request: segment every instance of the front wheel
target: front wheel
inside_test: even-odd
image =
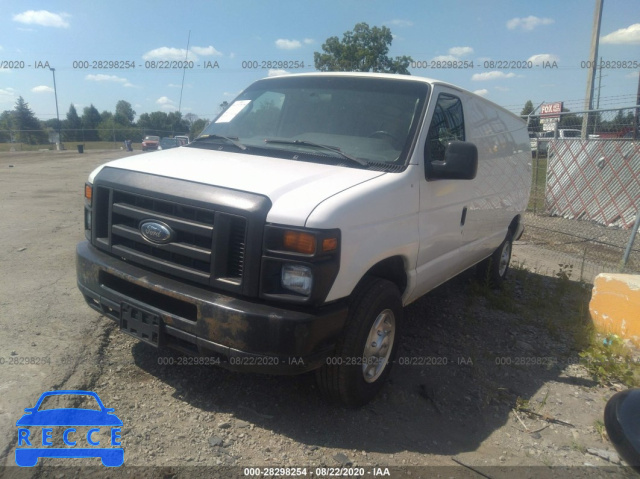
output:
[[[352,298],[343,335],[337,346],[335,355],[328,358],[325,364],[317,372],[318,386],[325,396],[331,400],[349,407],[359,407],[371,401],[379,392],[389,375],[397,349],[400,325],[402,321],[402,305],[399,292],[396,286],[389,281],[378,278],[366,278]]]

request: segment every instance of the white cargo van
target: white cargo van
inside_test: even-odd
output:
[[[523,232],[522,217],[529,197],[531,149],[526,125],[520,118],[482,98],[445,82],[408,76],[352,73],[316,73],[265,78],[249,86],[197,139],[185,147],[114,161],[94,170],[85,187],[85,240],[77,246],[78,285],[89,305],[116,322],[122,331],[157,347],[169,347],[228,368],[289,375],[316,369],[319,387],[329,398],[352,407],[371,401],[390,373],[402,328],[403,307],[459,273],[479,263],[492,282],[499,282],[507,273],[512,243]]]

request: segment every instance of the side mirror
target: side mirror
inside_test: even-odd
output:
[[[450,141],[445,148],[444,161],[433,161],[426,164],[426,176],[428,180],[441,179],[452,179],[471,180],[475,178],[477,173],[478,159],[477,147],[473,143],[460,141]]]
[[[617,451],[624,460],[637,471],[640,472],[640,389],[629,389],[615,394],[606,404],[604,415],[605,428],[610,439]]]

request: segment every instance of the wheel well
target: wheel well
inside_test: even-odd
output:
[[[518,227],[521,221],[521,217],[522,216],[518,215],[513,218],[508,228],[512,235],[514,237],[518,229]]]
[[[394,256],[381,261],[369,269],[365,275],[365,276],[374,276],[380,278],[389,280],[397,286],[402,296],[407,286],[407,277],[403,258],[399,256]]]

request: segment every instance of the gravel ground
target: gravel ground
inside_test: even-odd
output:
[[[0,384],[12,384],[1,392],[0,413],[9,443],[0,448],[0,474],[9,477],[70,477],[103,476],[136,477],[248,477],[254,474],[244,468],[306,468],[305,476],[329,477],[334,472],[366,477],[388,473],[390,477],[480,477],[471,467],[490,477],[632,477],[600,429],[605,402],[621,385],[601,386],[589,376],[578,355],[580,351],[570,327],[587,304],[589,291],[576,283],[555,278],[549,269],[514,270],[502,293],[487,292],[468,271],[406,308],[402,346],[389,382],[378,399],[356,411],[328,405],[317,392],[313,374],[285,377],[235,373],[213,366],[203,366],[176,353],[154,349],[121,333],[115,324],[89,309],[74,288],[75,273],[71,252],[81,238],[81,191],[87,172],[107,155],[82,157],[35,153],[21,161],[0,156],[0,171],[5,207],[14,208],[2,219],[5,229],[10,228],[12,236],[1,240],[15,277],[2,277],[0,327],[12,335],[0,337],[0,356],[22,355],[32,347],[32,332],[38,329],[37,350],[54,358],[50,366],[1,368]],[[115,472],[101,467],[99,460],[42,459],[34,469],[12,467],[17,436],[15,422],[42,392],[54,387],[58,389],[83,389],[97,392],[107,407],[112,407],[123,422],[122,439],[126,464]],[[33,233],[22,227],[28,194],[19,192],[29,188],[53,192],[41,201],[48,206],[47,214],[38,216],[39,231],[52,231],[61,223],[70,225],[58,248],[66,252],[59,258],[45,248],[51,237],[33,238]],[[516,244],[513,258],[526,265],[544,264],[548,253],[531,245]],[[35,290],[48,307],[34,310],[28,301]],[[30,272],[56,270],[57,282],[40,273],[26,283]],[[21,169],[20,175],[7,173],[9,163]],[[21,247],[32,253],[14,258]],[[11,325],[24,324],[17,333]]]

